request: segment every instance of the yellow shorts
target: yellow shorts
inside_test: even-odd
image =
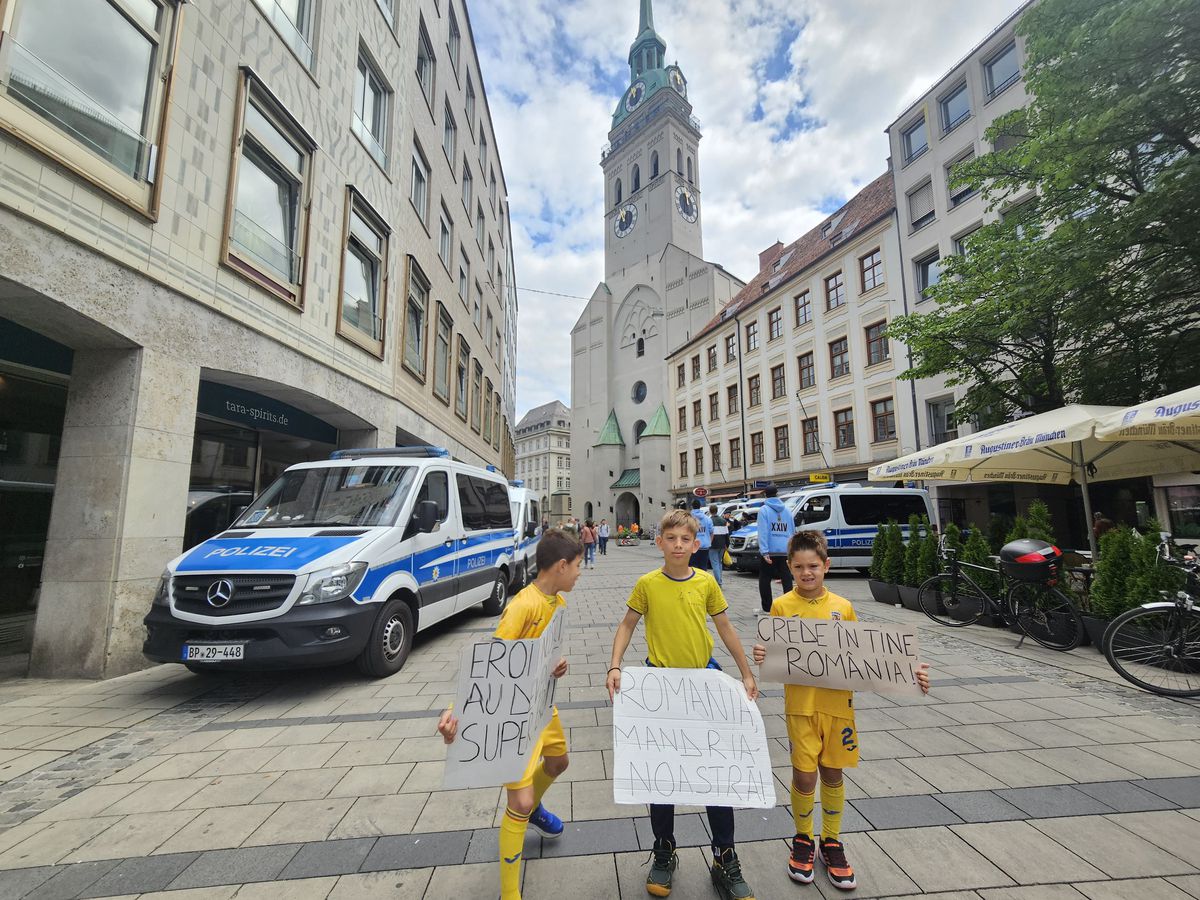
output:
[[[526,769],[519,781],[507,784],[505,788],[511,790],[518,790],[532,785],[534,774],[543,757],[564,756],[567,752],[567,742],[556,707],[550,721],[544,729],[532,754]]]
[[[794,769],[806,772],[816,771],[819,764],[826,767],[840,769],[856,767],[859,761],[858,735],[853,718],[836,717],[826,713],[817,712],[809,715],[786,715],[787,730],[791,748],[791,761]]]

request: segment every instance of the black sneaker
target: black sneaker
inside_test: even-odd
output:
[[[734,849],[730,847],[722,850],[719,855],[714,856],[711,872],[712,882],[722,900],[754,900],[753,892],[743,877],[740,862]]]
[[[850,890],[856,888],[857,884],[853,870],[846,858],[843,844],[837,840],[823,837],[820,842],[820,854],[821,860],[825,867],[830,881],[836,887],[843,890]]]
[[[796,834],[792,841],[792,851],[788,866],[789,877],[794,881],[804,884],[810,884],[814,879],[814,867],[816,846],[812,838],[806,834]]]
[[[667,839],[656,839],[652,853],[651,866],[646,881],[646,889],[649,894],[658,897],[667,897],[671,893],[673,873],[677,867],[678,859],[674,842]]]

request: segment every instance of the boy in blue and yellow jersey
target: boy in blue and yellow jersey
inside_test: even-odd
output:
[[[805,885],[813,881],[816,846],[811,835],[816,785],[819,770],[821,785],[822,832],[819,850],[829,878],[834,887],[850,891],[858,885],[840,839],[840,825],[845,803],[843,769],[857,766],[859,755],[852,691],[791,684],[785,687],[785,711],[793,771],[791,790],[792,810],[796,829],[789,866],[790,878]],[[792,536],[787,547],[787,563],[796,587],[773,601],[769,614],[773,616],[858,621],[850,601],[827,590],[824,579],[830,567],[827,540],[817,531],[799,531]],[[923,691],[929,692],[928,664],[918,666],[917,678]],[[754,662],[761,664],[766,656],[763,644],[753,646]]]
[[[507,804],[499,835],[501,900],[520,900],[520,869],[527,826],[531,826],[545,838],[558,838],[564,830],[563,822],[541,805],[542,797],[553,782],[568,767],[567,742],[556,708],[531,755],[529,765],[520,780],[506,785]],[[511,600],[501,616],[493,637],[508,640],[540,637],[556,612],[567,603],[562,594],[571,590],[579,577],[583,548],[578,539],[563,531],[549,530],[542,535],[536,550],[537,579]],[[455,740],[459,722],[450,708],[442,713],[438,729],[447,745]],[[552,674],[558,679],[567,673],[568,666],[566,658],[560,660]]]
[[[705,622],[710,616],[722,640],[736,662],[748,697],[753,701],[759,692],[742,644],[727,615],[727,603],[715,580],[706,572],[695,569],[688,562],[699,546],[697,519],[683,510],[674,510],[662,518],[656,543],[664,558],[663,566],[641,577],[633,588],[626,613],[615,636],[607,682],[610,699],[621,689],[621,661],[639,620],[644,617],[648,650],[647,666],[679,668],[719,668],[712,656],[714,642]],[[734,818],[732,808],[707,807],[714,859],[710,876],[723,900],[753,900],[753,894],[744,879],[734,845]],[[649,894],[662,898],[670,895],[673,873],[677,865],[673,805],[650,804],[650,817],[654,838],[653,862],[645,884]]]

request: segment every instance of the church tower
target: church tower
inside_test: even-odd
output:
[[[602,150],[606,200],[606,277],[651,258],[656,260],[669,243],[696,256],[702,256],[698,145],[701,135],[688,98],[687,81],[677,64],[666,63],[666,43],[654,29],[652,0],[641,0],[639,31],[629,51],[629,86],[617,104],[607,145]]]

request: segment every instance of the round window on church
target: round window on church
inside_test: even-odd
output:
[[[632,393],[632,398],[635,403],[638,404],[642,403],[646,398],[647,394],[647,387],[645,382],[639,381],[633,386]]]

